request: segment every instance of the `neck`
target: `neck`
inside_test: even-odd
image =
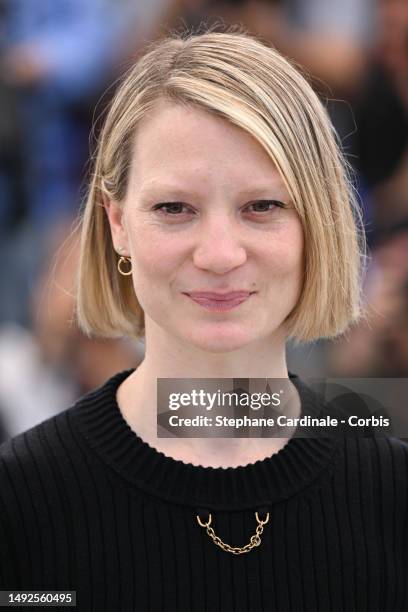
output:
[[[287,378],[288,374],[286,361],[285,338],[283,331],[243,346],[224,345],[223,351],[221,346],[198,346],[180,337],[168,334],[162,328],[158,328],[152,320],[147,317],[146,324],[146,347],[143,370],[149,378],[247,378]]]
[[[280,338],[275,338],[231,351],[225,352],[211,352],[187,345],[173,336],[171,342],[166,342],[166,335],[162,333],[155,338],[146,339],[146,347],[145,358],[133,374],[120,385],[117,395],[118,404],[125,419],[133,430],[145,441],[168,456],[196,465],[219,467],[235,467],[263,459],[278,451],[288,442],[288,438],[157,438],[157,378],[262,378],[288,378],[284,340]],[[290,412],[294,417],[300,415],[300,400],[295,387],[291,385],[293,396]]]

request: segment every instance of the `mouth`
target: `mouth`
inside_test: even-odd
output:
[[[183,293],[194,302],[210,311],[219,312],[223,312],[231,310],[237,307],[248,300],[254,292],[236,292],[224,295],[218,294],[192,293],[194,294]]]

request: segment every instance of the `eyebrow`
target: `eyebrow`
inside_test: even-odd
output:
[[[192,197],[199,198],[204,194],[189,188],[185,188],[172,184],[160,183],[156,183],[142,188],[139,193],[140,198],[152,197],[181,198]],[[243,188],[235,192],[233,196],[240,198],[249,198],[264,197],[273,195],[287,200],[290,196],[284,184],[280,182],[276,184],[270,182],[261,185],[257,184],[256,186]]]

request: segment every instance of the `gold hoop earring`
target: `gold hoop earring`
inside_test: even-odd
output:
[[[131,260],[129,257],[125,256],[121,256],[119,260],[118,261],[117,267],[120,274],[124,276],[128,276],[132,274],[132,265]],[[127,271],[123,271],[122,266],[124,263],[130,266],[130,269]]]

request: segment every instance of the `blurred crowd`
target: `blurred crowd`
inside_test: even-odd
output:
[[[303,69],[330,113],[353,173],[364,216],[370,255],[362,291],[368,316],[339,340],[288,348],[288,369],[304,377],[408,377],[408,0],[250,0],[85,0],[0,0],[0,440],[14,435],[67,407],[72,401],[119,370],[136,366],[143,357],[143,345],[125,340],[91,340],[83,336],[73,322],[74,288],[78,254],[78,235],[73,229],[86,189],[89,156],[93,145],[91,126],[104,109],[112,92],[112,84],[149,42],[175,29],[198,28],[203,24],[222,29],[231,24],[239,24],[274,45]]]

